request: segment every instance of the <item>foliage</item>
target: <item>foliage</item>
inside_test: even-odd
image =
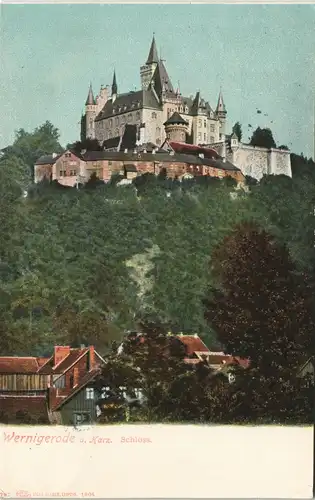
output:
[[[212,253],[212,274],[218,284],[207,301],[206,317],[215,329],[220,340],[228,351],[250,360],[250,368],[244,371],[238,378],[233,409],[238,417],[256,419],[267,417],[274,420],[297,419],[302,415],[309,420],[311,407],[310,400],[301,396],[309,393],[297,376],[298,369],[312,353],[314,328],[310,290],[305,276],[297,274],[286,248],[277,245],[271,236],[252,222],[240,224]],[[292,399],[296,403],[292,409]]]
[[[232,129],[232,133],[235,133],[239,141],[241,141],[242,137],[242,128],[240,123],[238,122],[236,122],[233,127]]]
[[[272,131],[268,128],[262,128],[258,127],[253,133],[251,138],[250,143],[252,146],[268,148],[268,149],[272,148],[276,148],[276,144],[273,137]]]

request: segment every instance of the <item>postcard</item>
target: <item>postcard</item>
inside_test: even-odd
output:
[[[313,5],[137,4],[4,5],[1,12],[0,254],[0,498],[311,498],[313,494],[314,321],[315,273],[315,97],[314,32],[315,10]]]

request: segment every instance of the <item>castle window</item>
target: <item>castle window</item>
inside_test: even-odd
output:
[[[204,133],[204,141],[206,141],[206,133]]]
[[[213,132],[215,131],[215,127],[214,124],[211,124],[210,127],[210,131]]]
[[[124,124],[126,120],[125,116],[122,116],[121,120],[122,124]]]
[[[200,118],[198,121],[198,126],[201,127],[202,127],[202,121]]]
[[[66,170],[60,170],[60,174],[59,172],[60,177],[65,177],[66,175]]]
[[[212,135],[210,138],[210,143],[214,143],[214,138]]]
[[[185,110],[186,115],[188,112],[188,107],[186,105]]]
[[[119,123],[119,119],[117,116],[115,120],[115,125],[117,126]]]
[[[160,127],[157,127],[156,130],[156,134],[159,135],[160,135],[161,131]]]
[[[157,115],[154,111],[151,116],[152,116],[152,119],[156,119],[157,117]]]
[[[204,125],[205,129],[207,126],[207,122],[208,121],[204,120]]]
[[[133,114],[129,113],[128,118],[128,122],[132,122],[132,115]]]
[[[198,140],[201,140],[202,135],[201,134],[199,131],[198,136]]]
[[[136,120],[140,120],[140,112],[137,112],[136,115]]]
[[[113,123],[113,121],[111,118],[109,121],[109,127],[112,127]]]
[[[76,170],[70,170],[70,176],[75,176],[76,174]]]

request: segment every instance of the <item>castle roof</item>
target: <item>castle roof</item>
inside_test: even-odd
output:
[[[99,121],[105,118],[124,113],[139,110],[144,108],[159,109],[161,108],[152,90],[140,90],[138,91],[131,92],[118,95],[114,102],[111,99],[107,101],[104,107],[96,117],[95,121]]]
[[[188,125],[188,122],[184,120],[178,112],[174,112],[170,118],[164,123],[164,125],[168,125],[177,124]]]
[[[216,111],[217,112],[226,112],[226,109],[223,98],[222,92],[220,89]]]
[[[168,74],[163,61],[159,60],[156,68],[152,78],[151,85],[153,85],[156,92],[159,97],[161,97],[162,93],[167,95],[170,94],[175,95],[174,89],[171,81]]]
[[[88,105],[95,105],[95,101],[92,88],[92,84],[90,84],[89,90],[86,102],[85,104]]]
[[[146,64],[158,63],[159,59],[154,35],[153,36],[152,41],[148,57]]]

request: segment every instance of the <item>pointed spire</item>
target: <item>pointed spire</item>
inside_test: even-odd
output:
[[[112,86],[112,95],[117,95],[118,88],[117,87],[116,74],[114,69],[113,79]]]
[[[158,63],[159,61],[157,49],[155,39],[154,32],[151,45],[148,57],[146,64]]]
[[[219,95],[218,100],[216,111],[217,112],[226,112],[226,110],[224,102],[222,93],[222,89],[220,87],[220,91]]]
[[[95,101],[92,88],[92,84],[90,82],[90,85],[87,99],[85,104],[88,105],[95,105]]]

